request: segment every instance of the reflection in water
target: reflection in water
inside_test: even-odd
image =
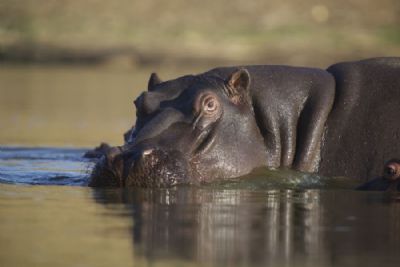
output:
[[[385,194],[365,194],[346,191],[326,191],[308,190],[302,191],[280,190],[259,191],[188,188],[179,188],[171,190],[127,190],[93,191],[97,200],[107,205],[111,203],[123,203],[133,217],[134,226],[132,230],[134,247],[136,254],[149,260],[171,259],[175,258],[192,261],[200,264],[237,265],[304,266],[302,265],[327,266],[339,264],[343,266],[353,266],[361,263],[365,266],[372,266],[384,258],[387,266],[395,266],[400,243],[399,232],[400,204]]]
[[[81,159],[84,150],[76,149],[0,147],[0,266],[158,266],[205,266],[382,266],[398,266],[400,245],[400,193],[364,192],[340,189],[355,187],[344,180],[284,171],[265,172],[261,171],[249,177],[229,183],[221,183],[199,187],[179,187],[167,190],[91,189],[83,186],[88,179],[85,165],[92,164]],[[42,184],[48,186],[29,186],[25,184]],[[81,185],[72,187],[67,185]]]
[[[132,226],[132,219],[119,216],[123,210],[122,206],[110,210],[95,203],[91,197],[91,192],[88,188],[64,186],[35,186],[0,184],[0,266],[9,267],[45,267],[96,266],[100,267],[119,266],[128,266],[133,261],[132,254],[132,245],[129,232]]]

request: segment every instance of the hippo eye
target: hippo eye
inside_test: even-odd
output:
[[[210,99],[206,104],[205,109],[207,111],[212,112],[216,109],[217,105],[214,99]]]
[[[202,100],[202,108],[206,116],[207,115],[212,115],[219,110],[220,105],[218,101],[215,96],[211,95],[206,95]]]

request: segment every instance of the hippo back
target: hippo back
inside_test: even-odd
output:
[[[400,142],[398,142],[400,135],[400,58],[377,58],[355,62],[339,63],[329,67],[328,71],[334,75],[336,82],[336,92],[334,105],[327,122],[327,129],[322,150],[319,172],[324,175],[333,176],[344,176],[365,179],[371,178],[381,173],[383,164],[390,159],[399,157],[400,149]]]

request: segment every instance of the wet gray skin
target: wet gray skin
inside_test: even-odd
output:
[[[201,74],[184,76],[174,80],[162,82],[156,74],[151,75],[147,92],[142,93],[135,101],[137,116],[136,126],[126,135],[126,144],[120,147],[106,148],[105,155],[94,170],[90,181],[90,186],[120,186],[161,187],[179,184],[195,184],[237,177],[248,174],[255,168],[288,168],[304,172],[314,172],[326,176],[344,176],[359,179],[370,179],[380,174],[383,163],[392,158],[398,158],[400,144],[397,140],[400,133],[400,106],[398,100],[400,96],[400,58],[376,58],[361,61],[338,63],[325,70],[312,68],[266,65],[216,68]]]
[[[137,112],[137,122],[128,141],[123,147],[110,148],[92,173],[91,186],[124,186],[157,187],[171,186],[177,184],[196,184],[220,178],[236,177],[249,173],[252,169],[265,164],[266,154],[263,139],[257,126],[248,90],[249,82],[249,74],[245,69],[233,73],[227,81],[206,77],[187,77],[179,78],[179,87],[170,88],[176,81],[161,83],[155,73],[150,78],[148,91],[139,96],[135,101]]]

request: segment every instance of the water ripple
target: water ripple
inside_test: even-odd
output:
[[[12,147],[0,147],[0,183],[15,184],[46,185],[72,185],[81,186],[87,184],[89,170],[93,167],[93,162],[83,159],[82,156],[86,149],[56,148],[34,148]]]

